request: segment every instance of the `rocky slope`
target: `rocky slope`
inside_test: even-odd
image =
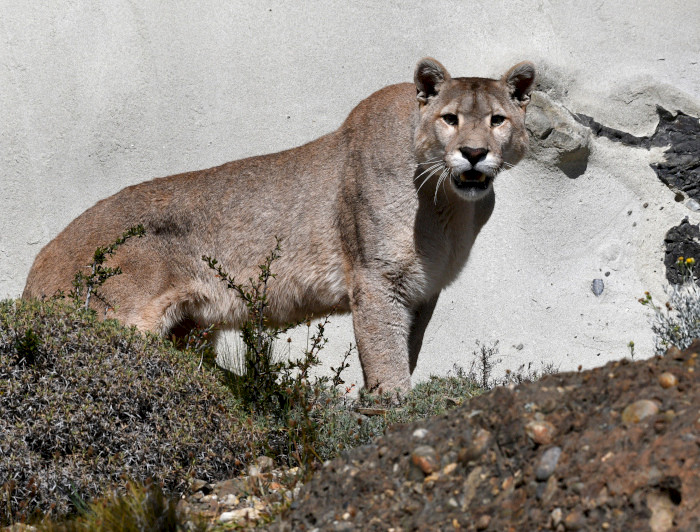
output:
[[[271,529],[278,530],[646,530],[700,530],[700,379],[698,373],[699,340],[684,352],[672,348],[665,356],[641,361],[620,360],[592,370],[548,376],[539,381],[510,389],[498,388],[441,417],[410,425],[395,426],[373,446],[360,447],[329,463],[302,491],[296,503]]]

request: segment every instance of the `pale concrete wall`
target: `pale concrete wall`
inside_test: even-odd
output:
[[[438,58],[455,75],[497,76],[522,58],[537,62],[549,87],[568,108],[637,134],[654,131],[656,102],[692,113],[700,100],[700,3],[681,1],[556,2],[515,0],[477,1],[333,2],[151,1],[106,0],[102,2],[59,0],[52,2],[0,0],[0,181],[0,297],[18,297],[34,255],[70,221],[98,200],[128,185],[159,176],[211,166],[233,159],[292,147],[336,128],[359,100],[386,84],[410,80],[415,62],[425,54]],[[664,230],[688,213],[696,223],[699,217],[676,203],[648,167],[650,155],[596,141],[586,174],[574,181],[530,161],[498,180],[498,208],[460,282],[443,296],[427,337],[417,376],[446,371],[456,362],[467,363],[475,339],[500,341],[505,367],[537,359],[561,361],[564,368],[624,355],[629,339],[648,350],[651,344],[645,310],[634,301],[645,288],[659,291],[663,281],[658,255]],[[352,337],[348,320],[336,319],[330,359],[334,359]],[[589,292],[590,281],[605,269],[614,271],[604,297],[596,298]],[[641,201],[653,201],[653,216],[641,211]],[[638,223],[633,229],[627,210]]]

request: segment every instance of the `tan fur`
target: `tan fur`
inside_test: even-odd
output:
[[[351,311],[366,385],[407,390],[426,328],[441,290],[454,280],[465,264],[475,238],[491,214],[495,200],[491,181],[502,168],[518,163],[526,149],[525,111],[535,71],[530,63],[517,64],[502,79],[452,78],[440,63],[427,57],[418,63],[413,84],[399,84],[383,88],[360,103],[337,131],[288,151],[231,162],[215,168],[161,178],[127,188],[99,202],[76,219],[37,255],[23,294],[24,298],[51,296],[59,290],[69,291],[74,274],[90,264],[96,247],[110,244],[129,227],[143,223],[147,236],[124,243],[109,264],[122,266],[123,274],[108,280],[100,291],[115,308],[109,315],[145,330],[168,334],[182,322],[237,327],[246,318],[247,308],[201,259],[202,255],[214,256],[239,283],[257,275],[257,268],[281,237],[281,258],[272,265],[277,277],[269,286],[270,320],[280,324],[331,311]],[[94,306],[104,313],[104,304],[94,300]]]

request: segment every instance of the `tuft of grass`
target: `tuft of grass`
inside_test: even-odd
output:
[[[332,459],[339,453],[360,445],[370,444],[374,439],[382,435],[389,425],[400,423],[408,423],[424,418],[439,415],[471,398],[481,394],[484,390],[475,379],[461,368],[456,366],[451,373],[444,377],[431,376],[429,380],[418,384],[405,395],[379,394],[361,390],[357,399],[351,399],[337,392],[324,397],[323,408],[318,411],[317,453],[324,460]]]
[[[177,532],[182,531],[195,532],[208,530],[206,522],[200,519],[189,519],[178,509],[177,500],[167,497],[156,483],[149,482],[142,484],[128,482],[124,492],[114,491],[86,506],[79,516],[73,519],[62,521],[51,521],[45,520],[36,526],[38,532]]]
[[[446,379],[435,378],[418,386],[404,397],[362,391],[358,401],[350,400],[340,387],[343,383],[342,376],[350,350],[340,366],[332,369],[332,377],[312,377],[311,370],[320,364],[319,354],[326,343],[325,330],[328,318],[317,324],[315,333],[309,332],[309,344],[300,360],[285,360],[274,357],[273,345],[288,328],[270,327],[267,317],[269,283],[274,281],[274,263],[282,254],[279,238],[275,247],[260,266],[258,278],[250,280],[246,285],[236,282],[213,257],[202,257],[221,280],[245,302],[248,309],[248,319],[242,328],[243,362],[236,372],[223,370],[225,380],[232,391],[253,414],[270,428],[269,451],[279,462],[301,466],[308,474],[320,463],[337,455],[339,451],[370,442],[382,434],[388,424],[412,421],[419,418],[442,413],[450,405],[476,394],[480,389],[472,377],[460,370]],[[484,355],[490,357],[493,351],[485,348]]]

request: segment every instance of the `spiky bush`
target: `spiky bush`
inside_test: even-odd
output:
[[[698,280],[694,278],[692,269],[695,264],[695,259],[679,257],[677,264],[679,269],[683,275],[683,283],[667,287],[668,302],[662,306],[656,305],[648,291],[639,302],[652,308],[654,312],[652,320],[652,330],[655,335],[655,350],[658,355],[663,355],[669,347],[675,346],[681,349],[687,348],[693,340],[700,337],[700,288],[698,284]]]
[[[126,479],[141,481],[151,477],[170,494],[186,490],[188,477],[216,480],[235,475],[256,433],[252,426],[241,432],[235,403],[209,370],[197,368],[197,361],[157,339],[111,321],[98,321],[91,311],[77,311],[59,302],[0,301],[0,525],[30,518],[36,512],[58,515],[73,512],[78,506],[108,489],[124,486]]]

